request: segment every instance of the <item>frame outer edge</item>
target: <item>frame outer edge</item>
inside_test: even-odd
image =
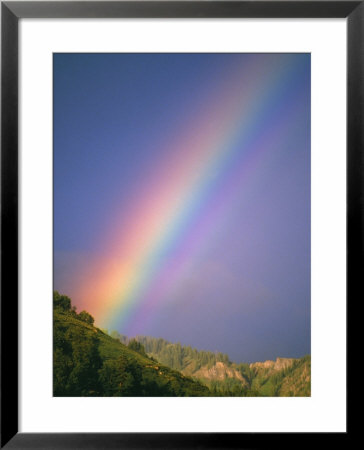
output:
[[[175,0],[167,1],[163,0],[101,1],[9,1],[4,2],[17,17],[28,18],[232,18],[236,17],[253,18],[339,18],[348,16],[354,8],[360,4],[360,0],[277,0],[191,0],[185,1]]]
[[[1,62],[2,66],[1,79],[1,218],[1,361],[1,447],[18,432],[18,290],[18,19],[2,2],[1,7]],[[9,337],[12,341],[12,345],[9,345]]]
[[[364,1],[349,15],[347,22],[347,150],[347,340],[346,344],[347,352],[347,395],[349,386],[348,381],[350,370],[350,356],[353,352],[349,342],[349,308],[353,309],[363,295],[364,253]],[[347,432],[349,429],[349,404],[347,399]]]
[[[0,448],[50,448],[101,448],[96,443],[100,438],[107,449],[112,447],[106,444],[107,434],[100,433],[79,435],[39,434],[18,433],[18,351],[18,326],[18,17],[74,17],[77,12],[72,7],[72,2],[63,2],[61,15],[53,2],[1,2],[1,157],[1,298],[1,435]],[[340,11],[335,13],[333,17],[345,17],[348,13],[348,39],[347,148],[347,172],[348,176],[347,195],[347,285],[348,301],[358,297],[358,291],[364,269],[363,257],[364,243],[363,227],[364,217],[364,149],[364,8],[363,1],[352,2],[348,1],[345,9],[341,3]],[[110,440],[120,444],[131,443],[136,436],[129,436],[126,442],[122,437],[110,434]],[[206,433],[201,448],[208,448],[209,438],[216,442],[216,435]],[[229,438],[237,437],[242,445],[239,433],[224,437],[224,443],[229,444]],[[9,338],[11,332],[12,345],[5,345],[4,338]],[[92,11],[92,2],[85,2],[85,7]],[[164,440],[154,435],[156,445]],[[169,435],[168,443],[173,444],[173,436]],[[320,8],[320,14],[315,17],[326,17]],[[188,448],[194,447],[189,440]],[[286,5],[282,2],[281,8],[285,9]],[[144,440],[143,449],[148,447]],[[259,441],[260,437],[256,434],[255,439]],[[247,10],[245,16],[250,17]],[[134,11],[133,16],[139,16]],[[336,439],[343,436],[339,434]]]

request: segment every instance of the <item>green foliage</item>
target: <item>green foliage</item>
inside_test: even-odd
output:
[[[84,322],[92,325],[93,323],[94,325],[94,319],[89,313],[85,311],[81,311],[78,315],[78,319]]]
[[[56,290],[54,293],[53,300],[54,308],[60,310],[64,312],[70,312],[71,310],[71,299],[68,297],[64,295],[60,295]]]
[[[54,335],[53,344],[54,354],[53,387],[55,396],[95,396],[100,394],[99,376],[98,372],[101,367],[102,363],[99,351],[99,339],[82,328],[77,326],[71,327],[65,325],[63,321],[55,317],[54,324]]]
[[[106,330],[101,330],[95,327],[93,318],[86,310],[78,314],[69,297],[54,291],[54,330],[53,351],[54,356],[53,387],[55,396],[246,396],[310,396],[311,359],[309,355],[292,361],[282,369],[274,370],[269,366],[231,363],[227,354],[202,351],[178,343],[173,344],[163,339],[141,336],[131,339],[115,331],[108,335]],[[201,378],[201,373],[205,373],[218,362],[239,376],[227,376],[223,379]],[[200,379],[191,378],[200,373]]]
[[[261,396],[298,396],[302,397],[311,395],[311,359],[309,355],[303,357],[295,360],[287,367],[278,371],[273,372],[269,369],[255,369],[254,376],[251,385]]]
[[[146,356],[143,345],[136,341],[130,341],[129,348],[116,339],[112,338],[93,325],[93,318],[86,312],[76,313],[76,309],[72,307],[70,299],[55,292],[54,297],[53,383],[53,391],[55,396],[210,396],[210,390],[199,382],[161,364]]]
[[[163,339],[146,336],[136,336],[133,340],[142,344],[147,354],[161,363],[191,376],[208,386],[213,396],[310,396],[310,355],[293,361],[291,365],[285,369],[277,370],[251,368],[249,364],[243,363],[238,364],[231,362],[226,354],[200,351],[189,346],[183,346],[179,343],[174,344]],[[217,379],[203,378],[201,371],[205,372],[218,362],[222,362],[228,368],[240,374],[242,378],[234,377],[225,377],[225,379]],[[129,342],[128,337],[119,335],[119,340],[123,342]]]
[[[103,388],[103,396],[137,396],[140,392],[140,388],[142,377],[142,372],[141,368],[137,363],[135,359],[131,358],[124,354],[119,356],[119,358],[115,360],[106,360],[103,365],[102,369],[100,371],[100,382]]]
[[[134,339],[133,339],[131,340],[130,340],[127,346],[128,346],[128,348],[141,354],[144,356],[147,356],[143,345],[141,343]]]
[[[127,336],[121,334],[114,330],[110,332],[110,336],[114,339],[119,341],[125,345],[127,345],[129,340]]]
[[[220,361],[229,364],[229,360],[228,355],[221,353],[215,353],[208,351],[199,351],[189,346],[183,346],[179,343],[174,344],[161,338],[155,338],[147,336],[137,336],[133,339],[142,344],[147,354],[154,357],[163,364],[164,364],[177,370],[184,370],[191,364],[194,366],[192,371],[196,371],[202,367],[206,366],[210,368]]]

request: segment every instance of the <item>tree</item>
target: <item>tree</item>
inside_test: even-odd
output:
[[[139,342],[135,339],[131,339],[128,344],[128,348],[141,354],[144,356],[147,356],[145,350],[144,346]]]
[[[141,387],[142,375],[141,368],[134,359],[129,358],[125,355],[121,355],[117,360],[105,360],[103,366],[100,371],[100,381],[103,387],[103,396],[134,396],[141,395]]]
[[[58,309],[64,311],[62,312],[67,312],[71,311],[71,299],[68,297],[64,295],[60,295],[58,291],[54,291],[53,298],[53,304],[55,309]]]
[[[94,318],[86,311],[82,311],[77,315],[78,319],[82,321],[91,325],[95,324],[94,323]]]
[[[99,341],[98,337],[87,333],[78,327],[73,327],[55,320],[54,322],[53,359],[54,364],[53,377],[53,388],[55,396],[95,396],[100,394],[99,373],[102,363],[99,351]]]

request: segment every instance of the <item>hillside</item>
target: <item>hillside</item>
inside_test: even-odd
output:
[[[266,361],[263,363],[256,363],[250,364],[250,368],[254,373],[254,377],[252,381],[252,388],[269,394],[276,391],[279,396],[310,396],[311,392],[311,361],[310,356],[306,356],[299,359],[287,358],[279,358],[275,361]]]
[[[213,395],[230,396],[310,396],[311,388],[311,360],[309,355],[298,359],[290,358],[278,358],[274,361],[257,362],[250,364],[242,363],[238,364],[230,361],[228,355],[221,353],[216,353],[194,349],[189,346],[183,346],[179,343],[174,344],[163,339],[136,335],[135,340],[142,344],[147,354],[164,364],[180,371],[184,374],[200,381],[209,387]],[[112,331],[113,336],[126,344],[129,342],[129,338]]]
[[[141,336],[131,339],[112,331],[111,335],[94,326],[94,320],[90,314],[85,311],[77,313],[69,298],[54,292],[54,357],[53,386],[54,396],[223,396],[310,396],[311,372],[310,355],[299,359],[287,358],[278,358],[274,361],[259,362],[248,364],[231,362],[227,354],[201,351],[178,343],[174,344],[160,338]]]
[[[93,325],[94,320],[85,310],[78,314],[72,305],[70,299],[55,292],[54,297],[54,336],[53,345],[54,355],[53,386],[54,396],[180,396],[206,396],[211,395],[207,387],[175,370],[169,368],[115,340]]]

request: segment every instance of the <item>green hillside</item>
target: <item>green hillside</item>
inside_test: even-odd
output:
[[[209,389],[197,381],[163,365],[145,355],[140,347],[141,353],[130,348],[109,336],[94,326],[94,321],[91,315],[84,311],[78,314],[67,296],[54,292],[54,320],[53,361],[54,365],[53,376],[53,396],[203,396],[210,395]]]
[[[136,336],[135,340],[140,343],[148,354],[165,365],[180,371],[184,374],[200,381],[210,388],[212,395],[217,396],[310,396],[311,388],[311,359],[309,355],[298,359],[290,358],[279,358],[275,361],[268,361],[249,364],[243,363],[238,364],[230,361],[228,355],[221,353],[215,353],[207,351],[200,351],[189,346],[183,346],[179,343],[172,343],[160,338],[155,338],[147,336]],[[129,344],[129,339],[125,336],[112,331],[111,335],[125,344]]]
[[[111,335],[95,326],[93,317],[85,311],[78,313],[68,297],[54,292],[54,336],[53,345],[54,355],[53,388],[54,396],[289,396],[310,396],[311,388],[311,361],[309,355],[299,359],[287,358],[279,358],[275,361],[258,362],[249,364],[231,362],[226,354],[198,350],[178,343],[174,344],[160,338],[141,336],[131,339],[112,331]]]

